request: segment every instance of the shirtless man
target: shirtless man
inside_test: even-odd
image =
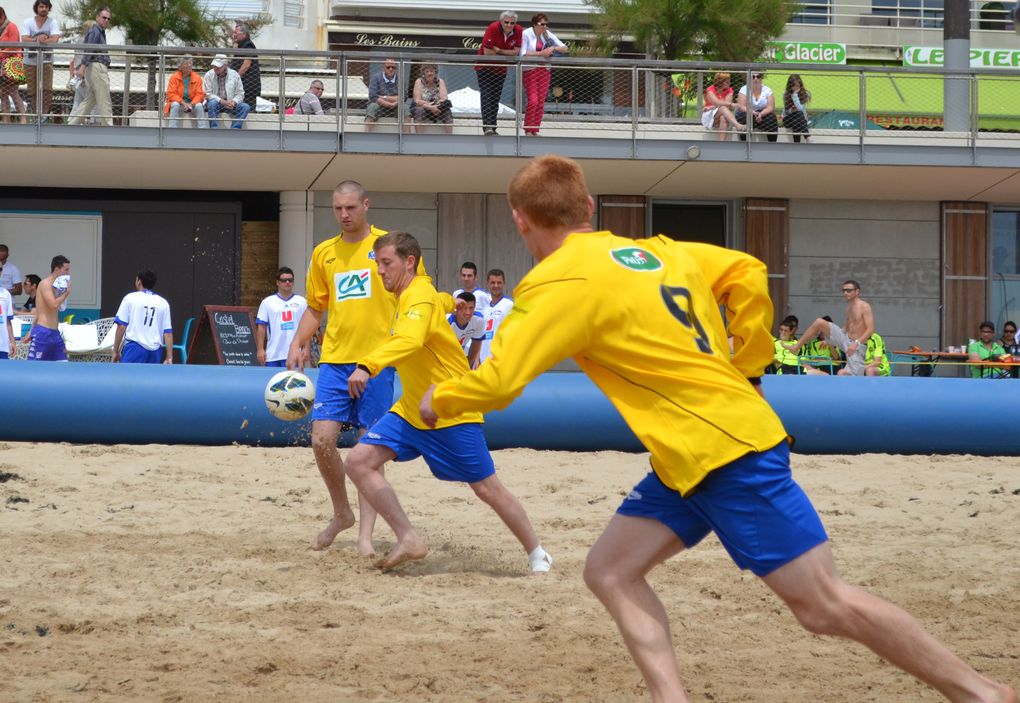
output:
[[[36,297],[36,320],[31,331],[31,340],[27,360],[67,361],[66,349],[58,328],[58,314],[60,306],[66,301],[71,291],[70,274],[70,260],[62,255],[56,255],[51,262],[51,274],[39,282]],[[55,287],[54,283],[60,276],[67,276],[66,287]]]
[[[805,331],[798,341],[791,345],[785,345],[792,352],[797,353],[806,344],[821,333],[831,345],[839,348],[846,354],[847,360],[846,366],[838,371],[838,375],[865,376],[865,360],[869,339],[875,330],[871,305],[860,298],[860,287],[858,282],[852,279],[844,282],[842,286],[842,292],[847,301],[846,321],[843,328],[822,318],[816,319]]]

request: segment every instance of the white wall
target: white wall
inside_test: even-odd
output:
[[[799,318],[802,329],[817,317],[828,314],[840,325],[845,321],[845,303],[839,287],[845,279],[855,279],[861,284],[862,297],[873,306],[877,331],[883,336],[889,349],[903,349],[915,344],[924,349],[934,349],[939,343],[940,313],[940,215],[938,202],[851,201],[829,200],[792,200],[790,205],[789,280],[789,312]]]
[[[23,276],[33,273],[43,278],[49,275],[51,259],[59,253],[71,260],[72,291],[68,301],[68,308],[100,308],[102,219],[98,213],[64,215],[49,213],[32,213],[1,211],[0,216],[0,243],[7,244],[10,249],[9,261],[17,265]],[[18,301],[23,301],[25,296],[19,296]]]

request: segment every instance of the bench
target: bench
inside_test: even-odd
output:
[[[335,132],[337,125],[336,115],[284,115],[283,126],[284,131],[320,131]],[[168,116],[157,111],[137,110],[131,114],[129,121],[130,126],[155,128],[161,126],[168,128]],[[280,116],[275,113],[250,113],[243,123],[243,129],[254,130],[280,130]],[[180,129],[197,128],[197,120],[191,115],[180,117]],[[218,129],[229,129],[233,118],[230,114],[221,114],[218,118]]]

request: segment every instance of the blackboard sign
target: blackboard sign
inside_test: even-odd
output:
[[[206,305],[203,309],[196,332],[188,352],[188,363],[251,366],[258,366],[253,310],[247,307]]]

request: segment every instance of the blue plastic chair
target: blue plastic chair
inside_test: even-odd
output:
[[[180,351],[181,363],[183,364],[187,364],[187,348],[189,340],[190,332],[192,325],[196,318],[190,317],[186,322],[182,338],[182,342],[179,344],[174,344],[171,348]]]

